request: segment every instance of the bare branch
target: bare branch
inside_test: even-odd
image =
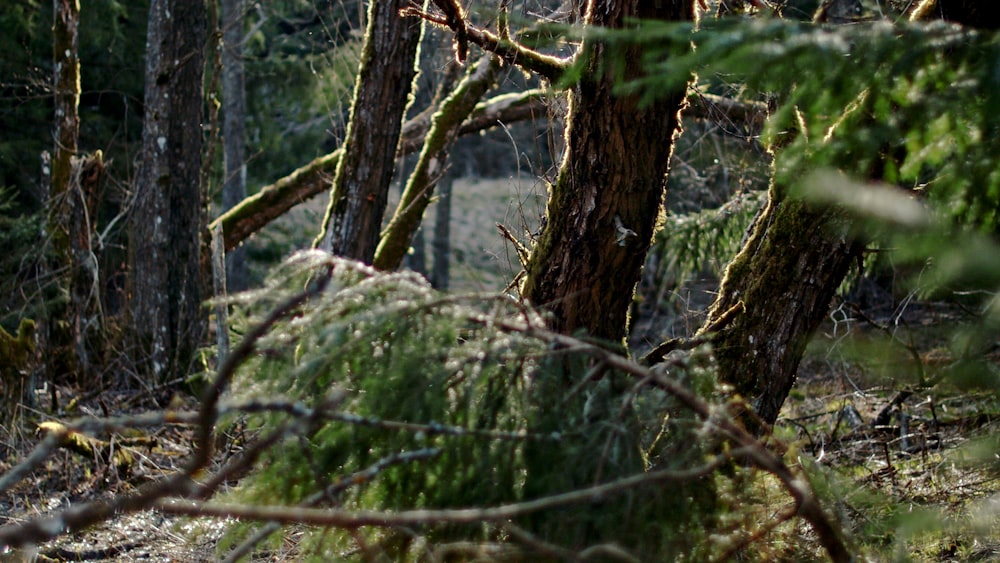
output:
[[[506,32],[499,35],[473,25],[466,20],[464,11],[456,0],[433,0],[434,4],[441,10],[441,14],[424,11],[418,4],[400,11],[401,16],[420,17],[427,21],[449,29],[455,34],[454,41],[457,60],[462,63],[467,55],[469,42],[473,43],[485,50],[494,53],[506,62],[537,74],[553,82],[557,82],[570,64],[570,60],[543,54],[530,49],[511,39]]]

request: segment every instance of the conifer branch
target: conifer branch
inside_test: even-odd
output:
[[[663,371],[646,367],[624,356],[611,352],[605,348],[574,337],[553,332],[536,326],[513,322],[500,322],[500,326],[512,331],[529,335],[558,346],[571,348],[605,362],[611,367],[641,379],[646,380],[673,396],[704,421],[738,446],[739,455],[734,454],[734,458],[752,464],[777,478],[794,501],[797,513],[810,524],[833,561],[846,562],[853,560],[840,530],[825,512],[807,479],[794,473],[788,465],[729,415],[700,398],[689,388],[670,378]]]

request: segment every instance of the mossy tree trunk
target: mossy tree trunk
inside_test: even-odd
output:
[[[99,341],[101,317],[98,304],[98,263],[91,244],[104,162],[101,150],[88,157],[78,156],[80,80],[81,70],[78,56],[80,9],[79,0],[54,0],[53,36],[55,139],[47,207],[48,216],[47,229],[57,263],[54,268],[67,294],[65,309],[57,314],[68,321],[66,330],[49,325],[43,331],[46,341],[45,367],[50,378],[73,375],[85,381],[92,365],[88,341]]]
[[[67,222],[70,206],[69,188],[72,172],[72,158],[76,156],[80,123],[78,110],[80,94],[80,66],[78,56],[78,32],[80,9],[78,0],[54,0],[53,47],[54,79],[54,110],[55,115],[54,132],[55,143],[51,163],[51,183],[49,195],[50,209],[48,220],[48,231],[56,254],[68,264],[70,255],[70,236]]]
[[[757,432],[765,430],[756,426],[756,420],[773,426],[795,381],[797,369],[809,341],[828,312],[831,300],[853,264],[860,261],[864,245],[848,236],[852,221],[835,210],[813,208],[806,202],[790,199],[786,193],[796,174],[776,174],[769,195],[769,202],[759,215],[741,251],[727,268],[716,300],[701,331],[702,336],[711,332],[721,380],[730,384],[749,402],[755,413],[745,419]],[[920,5],[925,11],[910,15],[925,18],[938,17],[976,27],[995,28],[1000,20],[1000,9],[964,0],[940,0]],[[869,170],[857,170],[857,157],[849,152],[832,157],[831,164],[875,181],[881,180],[884,161],[875,161]],[[782,157],[779,150],[775,165],[780,165]]]
[[[852,265],[859,259],[863,246],[847,236],[847,219],[831,209],[813,209],[806,203],[788,198],[783,186],[775,184],[770,188],[769,201],[757,218],[741,251],[727,267],[716,301],[712,306],[702,332],[715,331],[712,340],[721,380],[733,385],[736,391],[750,402],[756,416],[769,425],[773,424],[795,380],[796,372],[807,345],[819,324],[828,313],[831,300]]]
[[[410,5],[409,0],[370,1],[367,27],[348,128],[342,155],[338,163],[331,190],[331,199],[316,246],[336,254],[370,263],[374,256],[388,197],[405,110],[410,102],[422,25],[419,19],[401,17],[398,12]]]
[[[546,209],[547,224],[531,254],[521,294],[529,301],[552,312],[555,329],[567,332],[583,329],[592,336],[620,343],[626,334],[628,313],[664,196],[666,176],[674,142],[681,129],[679,114],[686,101],[685,86],[649,105],[640,105],[637,97],[618,95],[613,91],[618,80],[605,62],[602,42],[586,39],[580,56],[587,57],[584,78],[570,90],[564,157]],[[586,25],[622,28],[629,19],[694,20],[696,2],[689,0],[646,2],[635,0],[597,0],[589,3],[585,16]],[[623,58],[625,79],[639,74],[639,52]]]
[[[54,142],[50,173],[51,182],[48,188],[46,231],[53,251],[54,263],[51,267],[62,290],[68,294],[64,304],[51,311],[55,317],[69,320],[69,326],[64,328],[58,323],[43,320],[41,335],[46,358],[44,369],[49,380],[75,373],[79,370],[74,344],[81,339],[78,335],[80,311],[75,310],[79,304],[76,298],[79,288],[73,286],[74,274],[73,251],[71,247],[74,211],[78,198],[71,185],[73,178],[73,162],[77,155],[79,130],[80,66],[78,56],[78,29],[81,9],[77,0],[53,0],[54,125],[53,132]],[[30,400],[28,389],[23,387],[15,400]]]
[[[157,380],[186,373],[205,332],[205,321],[201,306],[203,282],[200,267],[201,238],[205,227],[205,198],[200,183],[202,139],[202,92],[204,49],[207,30],[205,3],[201,0],[151,0],[147,36],[145,105],[141,159],[134,190],[135,203],[130,219],[129,258],[130,331],[133,336],[132,357],[137,369]]]

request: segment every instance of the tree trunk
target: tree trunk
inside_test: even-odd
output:
[[[56,272],[68,294],[65,312],[59,314],[70,322],[66,330],[48,326],[42,331],[46,338],[46,367],[50,379],[74,374],[80,382],[86,382],[92,362],[90,344],[100,339],[92,336],[100,332],[101,316],[98,294],[99,278],[98,261],[93,251],[92,242],[99,196],[99,187],[104,171],[103,153],[99,150],[87,157],[78,156],[80,77],[80,66],[78,56],[80,7],[77,0],[55,0],[53,32],[55,126],[54,131],[55,142],[47,206],[48,218],[47,229],[57,261]]]
[[[145,107],[141,159],[135,187],[135,201],[130,221],[130,278],[129,289],[133,347],[131,351],[136,368],[160,381],[168,375],[176,376],[187,371],[204,334],[204,316],[201,311],[202,285],[200,266],[201,235],[204,229],[204,197],[199,181],[201,164],[203,51],[207,27],[204,1],[199,0],[151,0],[147,38]]]
[[[234,207],[246,198],[245,120],[246,116],[243,52],[242,45],[244,30],[245,8],[243,0],[221,0],[221,25],[223,32],[222,64],[224,181],[222,193],[222,208],[224,212]],[[247,288],[246,250],[239,246],[226,254],[226,277],[228,291],[240,291]]]
[[[402,124],[416,71],[416,59],[422,26],[419,19],[401,17],[398,11],[410,5],[409,0],[370,1],[367,27],[358,78],[342,157],[339,162],[331,191],[331,199],[316,246],[336,254],[370,263],[373,259],[387,202]]]
[[[454,176],[452,172],[446,172],[444,177],[440,180],[438,188],[439,198],[437,204],[432,244],[432,253],[433,259],[430,282],[432,286],[439,291],[447,291],[450,281],[450,255],[451,251],[450,240],[451,207]]]
[[[54,124],[53,136],[55,140],[51,162],[51,182],[48,187],[46,232],[52,247],[55,262],[52,266],[52,270],[61,287],[66,289],[69,297],[64,310],[58,311],[56,316],[69,320],[69,326],[64,328],[44,318],[41,334],[46,352],[44,365],[47,378],[51,380],[78,372],[81,365],[77,354],[83,341],[81,327],[83,313],[77,272],[78,265],[75,260],[74,240],[79,233],[79,226],[74,224],[79,213],[79,189],[73,190],[74,162],[77,158],[79,129],[80,68],[78,56],[78,32],[80,9],[78,0],[54,0],[53,4]],[[30,389],[23,388],[24,396],[16,398],[30,400]]]
[[[628,313],[661,206],[670,157],[681,126],[679,115],[687,97],[685,86],[649,105],[640,105],[637,97],[614,94],[616,77],[602,58],[605,46],[589,39],[584,42],[580,56],[588,58],[583,80],[571,89],[566,133],[566,145],[559,174],[552,191],[546,212],[547,224],[531,256],[521,294],[530,301],[553,312],[553,328],[566,332],[582,329],[592,336],[620,343],[626,335]],[[689,21],[695,19],[695,2],[688,0],[645,2],[637,0],[599,0],[591,3],[584,18],[587,25],[621,28],[631,18]],[[623,73],[625,79],[638,76],[641,56],[637,52],[625,57]]]
[[[750,404],[762,422],[772,426],[794,382],[798,365],[817,327],[828,312],[830,301],[853,263],[858,260],[863,246],[846,236],[848,219],[831,209],[811,209],[807,203],[787,198],[783,186],[773,184],[769,194],[769,202],[758,216],[741,251],[727,267],[716,302],[712,306],[701,334],[715,333],[712,339],[721,381],[731,384]],[[761,431],[749,416],[747,421],[754,430]]]
[[[53,46],[55,123],[54,128],[55,145],[51,163],[51,184],[49,195],[48,233],[51,238],[55,252],[65,264],[70,264],[70,238],[68,221],[69,211],[72,205],[69,189],[72,172],[72,158],[76,155],[80,124],[78,110],[80,91],[80,68],[78,56],[78,30],[80,11],[78,0],[54,0]]]

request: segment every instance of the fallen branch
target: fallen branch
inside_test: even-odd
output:
[[[118,515],[147,509],[163,498],[174,496],[186,496],[200,491],[193,478],[208,465],[213,448],[214,426],[220,410],[218,400],[230,382],[237,368],[255,351],[257,343],[275,323],[298,310],[300,306],[325,289],[330,279],[329,269],[333,268],[333,263],[328,261],[318,265],[325,268],[306,289],[288,298],[252,329],[225,360],[202,398],[199,410],[189,421],[196,424],[194,452],[181,471],[146,485],[133,494],[122,495],[106,501],[102,500],[83,503],[28,521],[0,526],[0,548],[16,548],[44,543],[62,534],[75,532]],[[51,434],[27,459],[8,474],[23,475],[26,470],[36,466],[58,446],[63,435],[60,431]],[[162,413],[163,419],[169,419],[172,413]],[[79,427],[88,427],[84,422]]]

